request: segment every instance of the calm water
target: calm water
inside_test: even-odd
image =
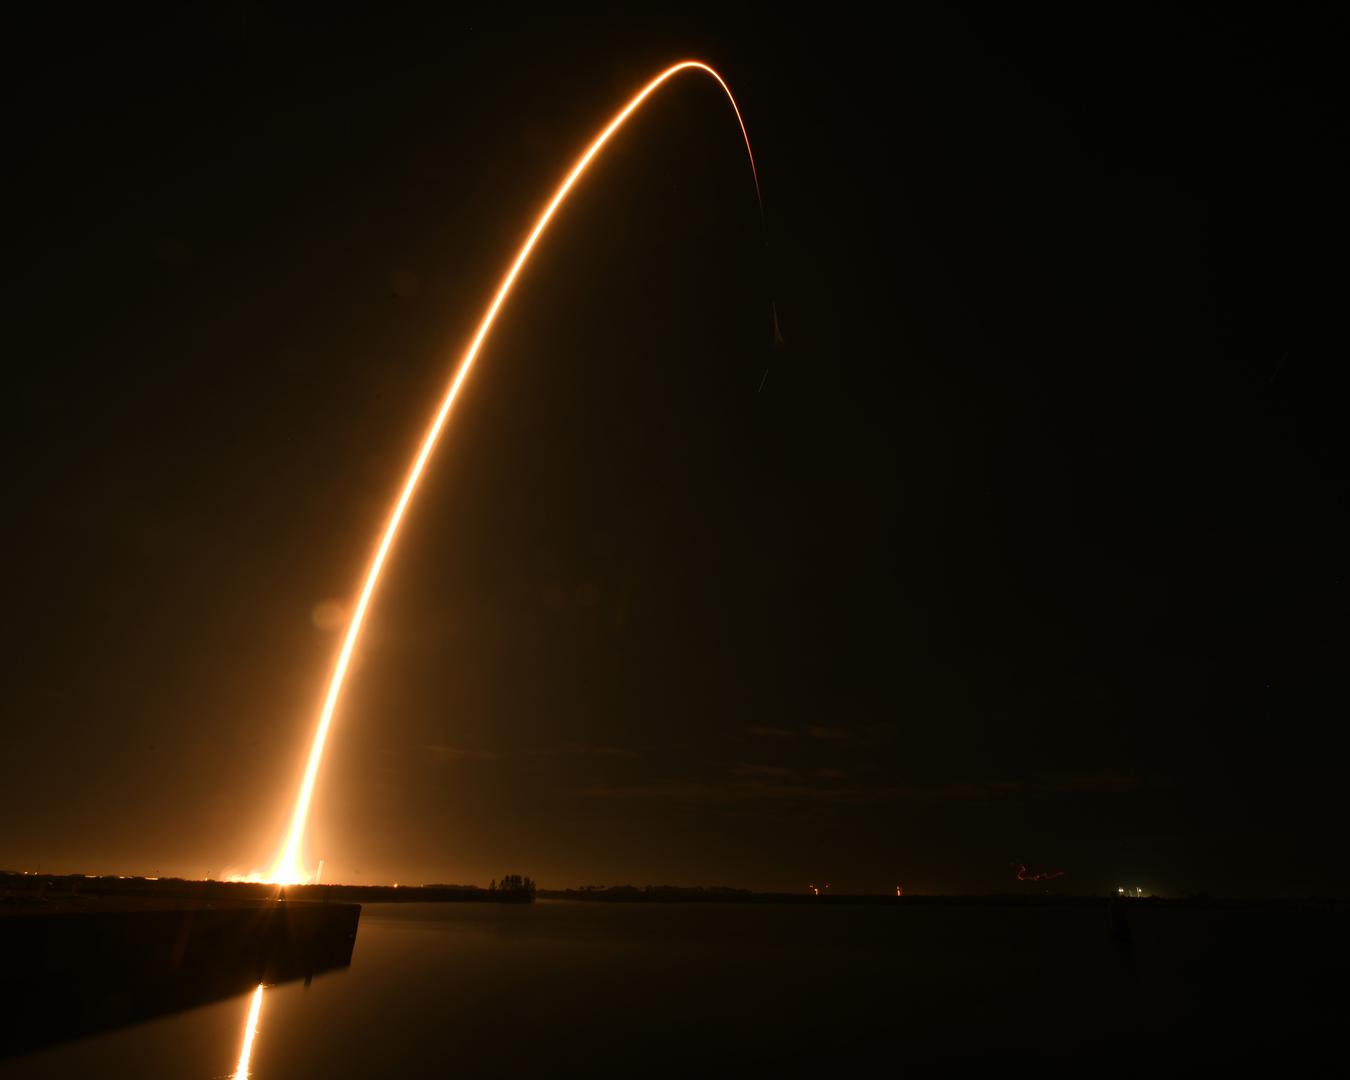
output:
[[[985,1059],[1023,1065],[1052,1058],[1077,1058],[1092,1069],[1138,1060],[1139,1032],[1181,1021],[1198,1053],[1224,1028],[1231,1043],[1235,1008],[1265,1013],[1249,987],[1211,1017],[1186,1018],[1195,996],[1194,974],[1174,958],[1184,942],[1193,952],[1197,926],[1137,927],[1129,949],[1111,941],[1103,910],[612,904],[540,902],[533,905],[366,905],[350,970],[264,990],[248,1072],[259,1078],[573,1075],[639,1070],[644,1076],[768,1070],[777,1075],[812,1075],[876,1057],[895,1066],[936,1059]],[[0,1077],[134,1076],[203,1079],[235,1076],[252,995],[0,1063]],[[1249,954],[1234,960],[1234,973],[1253,963]],[[1230,933],[1207,925],[1201,938]]]

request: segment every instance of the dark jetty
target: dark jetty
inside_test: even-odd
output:
[[[9,878],[0,879],[0,955],[4,956],[12,995],[0,1025],[0,1055],[12,1055],[66,1039],[134,1023],[246,992],[261,983],[276,984],[350,966],[361,909],[358,904],[201,895],[197,890],[165,890],[161,895],[101,894],[94,888],[81,891],[53,888],[65,879],[33,879],[30,875],[20,888]]]

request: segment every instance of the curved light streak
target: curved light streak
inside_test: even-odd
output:
[[[501,281],[424,436],[376,547],[340,650],[320,714],[287,836],[267,880],[280,884],[294,884],[309,880],[301,864],[303,840],[311,801],[330,727],[371,600],[408,506],[459,393],[500,310],[537,243],[557,211],[596,156],[637,109],[661,86],[678,73],[697,70],[713,77],[728,97],[745,142],[762,218],[763,206],[757,171],[743,117],[727,83],[712,67],[698,60],[685,60],[668,67],[644,86],[601,130],[557,187]]]

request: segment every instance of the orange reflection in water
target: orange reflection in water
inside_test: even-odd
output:
[[[239,1059],[235,1071],[232,1075],[232,1080],[247,1080],[250,1074],[249,1066],[263,995],[263,985],[259,984],[253,993],[245,1026]]]

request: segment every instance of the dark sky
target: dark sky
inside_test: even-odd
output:
[[[686,76],[636,118],[567,206],[513,296],[433,462],[376,602],[316,797],[308,854],[332,881],[477,881],[521,871],[549,886],[658,882],[869,891],[998,891],[1018,887],[1012,864],[1065,872],[1055,888],[1288,893],[1345,891],[1346,440],[1344,15],[1241,22],[1226,14],[996,15],[974,11],[822,26],[765,13],[686,23],[282,16],[228,4],[176,23],[36,18],[8,34],[10,311],[6,318],[6,547],[0,867],[203,876],[265,867],[279,842],[338,636],[316,624],[316,604],[350,602],[397,483],[487,299],[543,199],[600,122],[655,70],[689,54],[719,66],[740,98],[760,166],[771,242],[766,256],[738,130],[715,84]],[[772,348],[770,291],[788,343]]]

